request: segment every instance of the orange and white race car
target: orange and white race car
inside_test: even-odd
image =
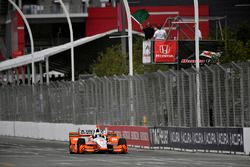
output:
[[[72,153],[96,153],[100,152],[117,153],[128,153],[128,147],[125,138],[121,138],[117,136],[114,132],[103,133],[98,129],[94,130],[96,131],[90,130],[78,130],[78,132],[70,132],[69,135],[69,152]]]

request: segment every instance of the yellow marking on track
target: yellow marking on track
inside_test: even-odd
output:
[[[3,167],[12,167],[16,165],[10,163],[4,162],[0,162],[0,166]]]

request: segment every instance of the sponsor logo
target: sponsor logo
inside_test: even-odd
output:
[[[182,58],[181,63],[195,63],[197,61],[195,60],[183,59]],[[205,60],[199,60],[200,63],[205,63]]]
[[[160,53],[163,54],[169,54],[170,52],[170,46],[168,45],[160,45],[159,48]]]
[[[160,58],[174,58],[174,55],[169,54],[171,55],[165,54],[155,54],[155,57]]]

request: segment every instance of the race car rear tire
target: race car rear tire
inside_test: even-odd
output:
[[[120,138],[118,141],[118,145],[126,145],[127,147],[126,139],[124,138]]]
[[[85,139],[79,138],[77,142],[77,153],[80,153],[80,147],[81,145],[85,145]]]
[[[69,139],[69,153],[71,154],[75,153],[71,151],[70,146],[71,148],[71,143]]]

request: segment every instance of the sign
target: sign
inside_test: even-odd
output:
[[[143,64],[147,64],[152,62],[151,58],[152,56],[152,41],[150,40],[146,40],[144,41],[143,42],[143,53],[142,60]]]
[[[136,126],[115,126],[107,125],[109,126],[102,125],[100,126],[99,126],[102,130],[107,128],[108,132],[115,132],[119,137],[123,137],[126,138],[128,145],[141,146],[150,146],[149,137],[149,131],[148,127]]]
[[[219,62],[219,60],[222,55],[221,48],[225,47],[224,46],[224,43],[220,41],[214,42],[216,41],[212,41],[202,40],[204,41],[200,41],[199,46],[200,49],[199,62],[201,66],[206,64],[207,65],[215,64]],[[195,41],[183,41],[179,40],[178,43],[178,61],[180,65],[180,68],[189,68],[196,63],[195,48]]]
[[[154,147],[168,147],[188,149],[193,149],[214,150],[227,151],[244,152],[243,129],[241,128],[191,128],[157,127],[150,127],[149,130],[151,146]]]
[[[207,51],[203,51],[199,56],[199,63],[201,64],[205,64],[209,65],[211,64],[215,64],[219,62],[219,58],[221,57],[222,52],[217,52]],[[196,59],[195,55],[191,55],[191,56],[185,59],[181,59],[181,62],[182,64],[185,63],[195,64],[196,63]]]
[[[176,56],[177,58],[177,50],[178,48],[177,41],[170,41],[156,40],[154,43],[154,62],[157,63],[176,63],[177,61]]]

